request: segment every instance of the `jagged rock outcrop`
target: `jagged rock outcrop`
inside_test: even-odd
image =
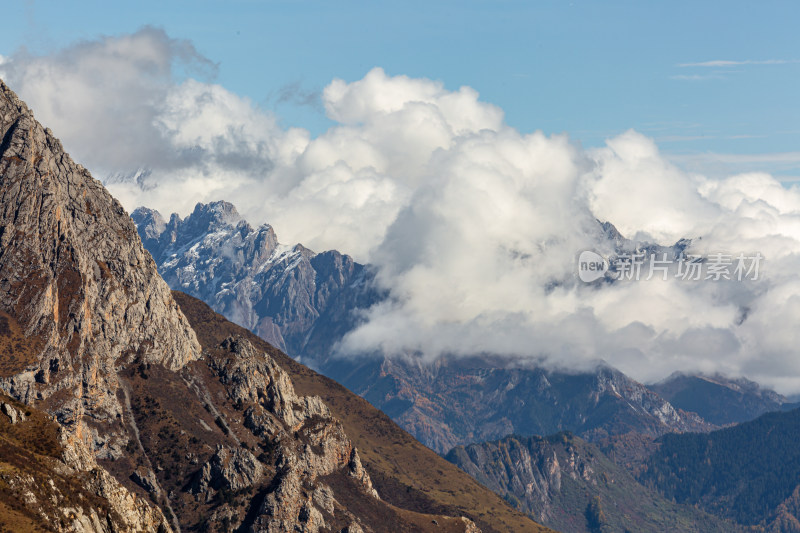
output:
[[[108,473],[101,469],[96,469],[82,476],[76,471],[62,465],[58,473],[62,476],[80,480],[84,500],[76,502],[68,492],[71,487],[65,486],[59,487],[50,479],[45,484],[40,476],[28,474],[18,475],[0,474],[0,479],[8,488],[10,492],[22,495],[27,507],[38,512],[40,517],[52,530],[63,531],[115,533],[121,531],[148,533],[154,532],[166,533],[172,530],[160,510],[147,504],[145,500],[136,497],[114,480]],[[106,507],[92,503],[91,498],[98,498]]]
[[[80,439],[68,446],[70,437],[50,416],[31,406],[25,406],[3,395],[1,403],[21,415],[15,424],[8,418],[0,418],[0,500],[2,507],[0,522],[6,526],[13,523],[12,530],[91,531],[111,533],[120,531],[165,533],[172,530],[160,509],[127,489],[95,462],[92,453]]]
[[[178,292],[174,295],[197,331],[204,348],[204,359],[192,363],[181,372],[189,388],[170,391],[158,367],[130,369],[131,387],[139,399],[133,410],[141,414],[144,446],[154,450],[153,462],[168,461],[170,453],[186,457],[190,466],[187,473],[177,472],[179,480],[201,469],[224,434],[228,446],[249,449],[266,467],[265,483],[269,488],[265,494],[258,487],[239,495],[217,490],[212,503],[233,498],[234,504],[254,495],[250,507],[241,508],[238,517],[229,513],[237,506],[227,507],[224,515],[198,502],[180,483],[159,474],[164,491],[177,493],[174,503],[176,514],[209,518],[203,524],[225,520],[245,531],[254,526],[249,520],[257,516],[262,524],[290,519],[294,511],[283,518],[266,510],[270,507],[280,512],[282,495],[292,495],[286,506],[299,512],[298,519],[316,516],[303,502],[312,501],[330,530],[384,531],[389,523],[395,531],[457,531],[477,527],[486,532],[545,530],[509,507],[503,500],[408,435],[375,408],[331,380],[308,369],[247,330],[228,322],[194,297]],[[292,464],[311,465],[318,475],[312,485],[302,482],[298,493],[295,481],[298,470]],[[319,416],[331,412],[341,423],[344,437],[339,436],[338,423],[296,411],[313,405],[326,406],[316,410]],[[293,419],[301,424],[298,431],[291,432],[282,413],[284,405],[295,405]],[[183,420],[196,428],[188,442],[171,420]],[[177,450],[167,449],[153,438],[154,434],[182,442]],[[273,363],[290,377],[291,391],[283,386],[284,378],[272,372]],[[381,498],[375,498],[367,481],[367,471]],[[428,515],[419,515],[401,509],[427,509]],[[176,407],[164,397],[180,398],[180,408]],[[358,442],[358,453],[347,453]],[[320,476],[332,466],[334,472]],[[332,502],[334,513],[327,513]],[[247,364],[236,363],[243,357]]]
[[[253,486],[261,480],[264,474],[264,467],[250,451],[239,448],[233,449],[226,446],[220,445],[210,461],[204,465],[192,488],[193,493],[207,494],[209,489],[231,491],[239,491]]]
[[[226,359],[223,363],[212,362],[231,400],[235,403],[252,402],[261,413],[268,413],[276,418],[290,431],[297,431],[305,422],[313,417],[330,420],[330,412],[319,397],[297,397],[289,376],[266,354],[258,354],[250,342],[244,339],[230,337],[223,342],[222,348],[236,355],[235,359]],[[260,427],[253,427],[254,431],[265,431]],[[259,414],[253,414],[253,419],[257,418]]]
[[[22,412],[9,403],[3,402],[0,405],[0,410],[7,416],[8,416],[12,424],[16,424],[18,422],[24,421],[26,417]]]
[[[365,494],[378,498],[368,475],[361,464],[357,451],[345,434],[341,424],[332,417],[328,408],[319,397],[297,396],[289,376],[266,353],[258,353],[247,339],[231,337],[222,342],[222,348],[236,357],[212,360],[211,365],[226,388],[229,399],[237,406],[248,406],[247,427],[257,436],[276,444],[276,474],[273,484],[275,489],[268,494],[251,529],[255,531],[294,531],[299,516],[302,531],[315,532],[326,526],[325,515],[334,516],[336,507],[341,508],[332,490],[319,479],[340,471],[350,477]],[[218,450],[204,474],[208,471],[212,486],[214,482],[231,484],[231,480],[256,477],[258,471],[251,466],[252,453]],[[218,465],[228,465],[226,476]],[[249,482],[244,479],[239,490]]]
[[[279,244],[273,228],[267,224],[254,228],[243,219],[232,204],[220,201],[207,204],[197,204],[193,212],[184,219],[173,213],[167,223],[157,211],[141,207],[131,214],[146,247],[158,264],[160,273],[171,287],[202,299],[231,320],[248,328],[277,347],[297,357],[307,356],[312,360],[328,352],[335,342],[356,324],[357,316],[353,310],[365,308],[379,300],[380,291],[371,283],[373,276],[371,269],[334,250],[317,254],[301,245],[288,246]]]

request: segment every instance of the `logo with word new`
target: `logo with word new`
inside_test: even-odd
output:
[[[578,275],[581,281],[588,283],[594,281],[603,277],[609,268],[609,262],[602,256],[593,251],[587,250],[581,253],[578,260]]]

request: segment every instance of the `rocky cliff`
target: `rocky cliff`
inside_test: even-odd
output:
[[[563,532],[630,531],[659,533],[665,531],[698,532],[723,532],[744,531],[745,528],[699,511],[693,507],[677,505],[638,483],[627,471],[617,465],[591,444],[568,433],[560,433],[547,438],[510,436],[500,440],[455,448],[448,453],[447,459],[471,474],[537,520]]]
[[[58,420],[66,465],[91,474],[97,479],[97,494],[125,493],[123,488],[94,462],[97,458],[119,458],[128,439],[124,426],[117,367],[138,359],[176,369],[200,356],[200,345],[140,241],[124,210],[86,170],[72,161],[52,133],[36,122],[31,111],[0,81],[0,279],[0,310],[4,324],[6,353],[15,353],[5,359],[0,377],[0,388],[12,397],[44,409]],[[134,531],[153,521],[144,515],[156,513],[145,504],[116,509]],[[126,496],[106,500],[125,504]]]
[[[130,372],[144,400],[135,410],[159,412],[159,417],[143,417],[143,424],[154,424],[153,420],[201,420],[216,433],[215,427],[235,432],[243,428],[257,436],[262,434],[255,424],[263,422],[268,429],[271,425],[258,409],[252,410],[239,392],[241,383],[252,381],[248,372],[238,373],[228,360],[232,339],[246,340],[256,351],[266,354],[289,376],[298,397],[321,397],[323,408],[316,399],[307,401],[309,411],[317,414],[303,423],[308,427],[329,409],[357,448],[361,465],[367,472],[381,499],[363,500],[364,487],[355,471],[342,470],[322,479],[348,508],[356,508],[380,525],[375,531],[383,531],[388,523],[401,532],[410,522],[413,531],[474,531],[472,521],[443,518],[443,515],[469,517],[483,532],[540,531],[545,529],[511,509],[506,502],[406,433],[381,412],[334,381],[313,371],[274,348],[251,332],[226,320],[203,303],[183,293],[175,292],[175,297],[194,328],[211,362],[193,362],[187,367],[209,368],[209,373],[202,372],[206,386],[200,397],[215,400],[216,412],[195,404],[187,414],[187,407],[172,399],[158,366],[144,371],[145,381],[140,371]],[[266,394],[263,404],[293,417],[280,399],[282,395]],[[147,434],[168,436],[173,431],[150,425]],[[209,473],[226,460],[221,458],[207,468]],[[273,454],[275,448],[270,446],[260,448],[264,454]],[[216,445],[213,439],[208,441],[208,452]],[[166,406],[177,406],[168,415]],[[164,449],[155,441],[152,449]],[[219,421],[240,421],[220,425]],[[146,399],[157,395],[165,399]],[[411,508],[426,514],[411,513]],[[260,460],[265,457],[252,451]],[[312,452],[321,449],[312,445]],[[251,441],[242,439],[248,447]]]

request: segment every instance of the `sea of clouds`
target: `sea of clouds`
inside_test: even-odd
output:
[[[33,108],[38,119],[55,131],[72,155],[106,182],[128,211],[142,204],[165,213],[188,214],[196,203],[227,199],[251,221],[272,223],[282,242],[301,242],[314,250],[337,249],[378,267],[378,280],[390,290],[391,298],[366,312],[365,323],[342,342],[343,352],[416,352],[432,359],[442,354],[492,353],[528,357],[566,368],[584,368],[603,360],[642,381],[658,380],[677,370],[744,375],[784,392],[800,392],[800,190],[785,187],[768,174],[749,172],[716,180],[684,171],[661,154],[654,141],[634,131],[623,132],[598,149],[583,149],[564,135],[520,132],[506,125],[502,109],[480,100],[474,88],[446,89],[442,82],[389,75],[377,67],[355,82],[333,79],[321,94],[325,112],[336,125],[314,138],[305,129],[281,127],[275,116],[212,81],[216,67],[187,41],[172,39],[161,30],[146,27],[136,33],[82,42],[48,55],[35,56],[21,50],[0,59],[0,76]],[[596,220],[612,222],[625,237],[667,245],[689,237],[697,253],[760,253],[765,257],[758,280],[735,282],[689,282],[678,280],[585,285],[575,278],[575,258],[583,250],[612,251]],[[147,168],[141,182],[118,178]]]

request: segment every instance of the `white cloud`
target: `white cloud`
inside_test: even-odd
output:
[[[725,79],[724,73],[718,73],[713,73],[708,74],[686,75],[674,75],[670,76],[670,79],[684,81],[699,81],[716,80]]]
[[[733,66],[756,65],[776,65],[800,63],[800,60],[796,59],[768,59],[766,60],[714,60],[701,62],[685,63],[677,65],[680,67],[726,67]]]
[[[800,312],[800,189],[785,189],[776,179],[749,166],[798,163],[796,153],[746,156],[711,155],[727,166],[712,179],[697,171],[687,172],[662,154],[652,140],[632,131],[610,138],[604,148],[585,152],[564,136],[524,135],[504,123],[502,110],[480,100],[474,89],[447,90],[441,82],[388,75],[377,67],[355,82],[333,80],[321,95],[325,110],[336,126],[314,139],[304,129],[282,129],[272,116],[247,99],[207,81],[177,76],[188,69],[198,78],[214,66],[185,42],[172,40],[160,30],[145,29],[137,33],[77,44],[50,56],[10,55],[0,67],[5,79],[61,138],[69,150],[99,176],[150,168],[144,189],[132,181],[109,184],[128,210],[140,205],[186,214],[197,201],[230,200],[253,222],[271,222],[283,242],[302,242],[314,249],[336,248],[379,266],[379,279],[392,292],[390,300],[366,312],[367,322],[344,341],[348,350],[469,354],[488,352],[542,358],[552,365],[581,367],[603,359],[640,379],[659,379],[678,369],[741,373],[786,390],[800,390],[800,368],[795,360]],[[574,258],[583,248],[609,252],[595,218],[614,223],[627,236],[672,243],[683,237],[693,237],[697,251],[761,252],[766,257],[762,279],[749,283],[641,282],[594,287],[575,281]]]
[[[623,234],[632,238],[642,231],[641,239],[671,244],[682,238],[696,236],[701,229],[698,225],[706,225],[718,217],[718,209],[703,200],[697,189],[697,184],[683,172],[669,163],[662,157],[653,141],[632,130],[606,142],[608,147],[594,151],[596,179],[591,188],[591,209],[598,218],[613,222]]]

